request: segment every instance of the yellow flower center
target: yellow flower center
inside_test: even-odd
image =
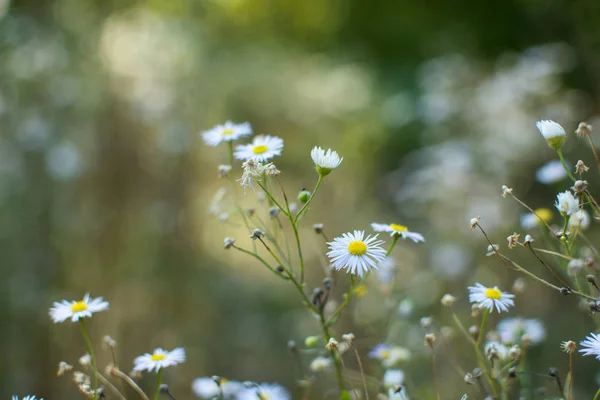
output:
[[[253,153],[256,154],[261,154],[267,151],[268,149],[269,148],[265,145],[258,145],[253,148]]]
[[[546,208],[540,208],[535,210],[535,214],[536,214],[538,218],[547,223],[551,221],[553,216],[552,212],[550,209]]]
[[[490,299],[497,300],[501,299],[502,296],[501,291],[495,288],[489,288],[485,290],[484,294],[486,297]]]
[[[226,136],[229,135],[230,135],[234,133],[233,129],[227,129],[223,131],[222,130],[222,135]]]
[[[82,301],[78,301],[78,302],[72,304],[71,309],[73,313],[85,311],[89,308],[88,307],[86,303]]]
[[[259,400],[269,400],[270,398],[270,396],[266,394],[262,393],[259,393],[258,396]]]
[[[348,244],[348,250],[351,255],[357,256],[361,256],[367,252],[367,247],[365,243],[361,241],[354,241]]]
[[[408,228],[405,226],[397,224],[390,224],[390,228],[394,230],[395,231],[404,232],[408,231]]]
[[[391,351],[389,350],[384,350],[382,351],[381,351],[380,355],[382,359],[388,359],[390,357],[391,353]]]
[[[161,361],[165,359],[166,357],[166,355],[164,354],[154,354],[151,356],[151,360],[154,361]]]

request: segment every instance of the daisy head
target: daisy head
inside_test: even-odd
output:
[[[196,396],[202,399],[211,400],[215,398],[218,398],[222,391],[224,399],[233,399],[244,387],[241,382],[226,380],[228,379],[222,378],[218,384],[213,378],[207,377],[196,378],[192,383],[192,390]]]
[[[563,146],[566,139],[566,133],[562,126],[555,122],[550,120],[542,120],[535,123],[538,129],[544,138],[547,142],[549,146],[556,150],[559,150]]]
[[[236,158],[245,161],[252,159],[258,162],[264,162],[275,156],[280,156],[283,149],[283,141],[281,138],[268,135],[264,136],[256,136],[251,144],[239,145],[237,146],[234,154]]]
[[[379,232],[389,232],[392,237],[396,236],[401,237],[404,239],[408,238],[412,240],[416,243],[420,242],[424,242],[424,238],[421,234],[414,232],[410,232],[406,226],[393,223],[392,224],[388,224],[372,223],[371,225],[374,231]]]
[[[501,341],[504,343],[517,343],[523,335],[527,335],[530,343],[534,345],[542,342],[546,336],[546,331],[543,324],[540,320],[536,319],[508,318],[499,322],[496,329],[500,335]]]
[[[579,209],[579,202],[577,198],[573,196],[573,194],[569,191],[565,191],[557,195],[557,199],[554,206],[558,209],[561,214],[566,215],[570,215],[576,213]]]
[[[247,122],[240,124],[236,124],[230,121],[228,121],[221,125],[218,125],[209,130],[202,132],[202,136],[206,144],[213,147],[218,146],[221,142],[237,140],[241,138],[252,134],[252,129],[249,123]]]
[[[404,381],[404,372],[399,369],[389,369],[384,372],[383,383],[385,388],[396,387],[402,385]]]
[[[247,388],[238,393],[237,400],[288,400],[292,398],[289,393],[283,386],[276,384],[266,383],[262,383],[262,384]]]
[[[50,308],[49,314],[54,323],[58,323],[63,322],[70,318],[72,322],[76,322],[81,318],[86,318],[91,317],[93,313],[103,311],[109,309],[109,303],[105,301],[100,297],[92,299],[88,292],[81,301],[70,301],[64,300],[61,302],[54,302],[52,308]]]
[[[167,351],[160,348],[154,350],[152,354],[148,353],[137,357],[134,360],[134,371],[142,371],[146,370],[150,372],[154,369],[156,373],[163,368],[176,365],[184,362],[186,358],[184,348],[177,348],[171,351]]]
[[[582,341],[578,344],[582,347],[579,352],[583,353],[584,356],[593,355],[600,361],[600,335],[592,333],[590,333],[590,336],[588,336]]]
[[[468,287],[469,293],[469,302],[478,304],[482,307],[486,308],[490,311],[493,311],[494,306],[499,313],[503,311],[508,311],[509,306],[514,306],[514,301],[512,300],[515,295],[500,291],[497,287],[490,288],[475,282],[475,286]]]
[[[27,396],[22,398],[22,400],[37,400],[35,395],[31,396]],[[12,398],[12,400],[19,400],[18,396],[13,395]],[[43,398],[39,399],[39,400],[43,400]]]
[[[574,352],[576,350],[577,346],[577,344],[573,341],[565,341],[561,342],[561,350],[565,352],[570,354]]]
[[[554,160],[547,163],[541,167],[536,171],[536,178],[540,183],[545,184],[553,184],[558,182],[564,179],[568,176],[566,171],[562,164],[562,162],[558,160]]]
[[[338,153],[329,149],[326,151],[319,147],[314,147],[311,152],[311,156],[313,161],[320,176],[324,177],[331,173],[331,172],[341,164],[343,157],[339,157]]]
[[[489,357],[491,353],[495,353],[498,357],[499,358],[503,360],[507,359],[509,355],[509,348],[506,346],[496,341],[490,341],[485,344],[484,349],[484,353]]]
[[[334,268],[338,270],[343,268],[347,268],[347,272],[358,275],[362,277],[366,271],[370,271],[371,268],[377,268],[377,264],[385,258],[386,252],[380,245],[384,242],[377,239],[377,235],[364,237],[364,231],[355,230],[353,233],[345,233],[340,237],[335,238],[332,242],[327,242],[330,250],[327,254]]]

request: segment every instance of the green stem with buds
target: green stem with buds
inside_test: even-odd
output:
[[[98,374],[96,363],[96,359],[90,339],[86,328],[84,319],[80,317],[79,320],[84,340],[89,353],[93,370],[93,381],[94,395],[94,399],[98,399],[98,378],[97,374]]]
[[[160,393],[160,388],[162,380],[162,376],[163,368],[160,368],[158,371],[157,376],[157,380],[154,398],[154,400],[158,400]]]

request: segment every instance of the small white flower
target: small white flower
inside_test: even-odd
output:
[[[414,232],[410,232],[406,226],[395,224],[394,223],[390,224],[371,223],[372,229],[377,232],[389,232],[392,237],[396,235],[401,237],[404,239],[408,238],[412,240],[416,243],[425,241],[423,236],[421,234]]]
[[[237,396],[237,400],[288,400],[292,398],[289,393],[283,386],[276,384],[267,383],[263,383],[256,387],[247,388],[239,392]]]
[[[570,215],[577,212],[579,209],[579,202],[577,198],[573,196],[573,194],[569,191],[565,191],[557,195],[557,201],[555,202],[555,206],[559,211],[562,214]]]
[[[377,359],[382,361],[382,365],[386,368],[392,368],[400,362],[408,361],[411,357],[411,354],[409,350],[403,347],[397,346],[392,346],[384,344],[378,344],[368,353],[369,357]]]
[[[149,353],[136,357],[134,361],[134,371],[142,371],[146,370],[150,372],[154,369],[156,373],[163,368],[179,364],[184,362],[186,358],[184,348],[177,348],[171,351],[167,351],[157,347],[152,354]]]
[[[238,179],[242,187],[247,188],[254,188],[253,183],[255,180],[262,179],[265,172],[269,164],[266,165],[253,159],[245,161],[242,165],[243,171],[242,178]]]
[[[196,396],[206,400],[212,400],[220,395],[219,385],[210,377],[202,377],[195,379],[192,383],[192,390]],[[233,399],[237,393],[244,389],[243,384],[240,382],[221,379],[220,384],[224,399]]]
[[[556,150],[560,149],[563,145],[565,141],[566,137],[566,133],[562,126],[555,122],[550,120],[542,120],[535,123],[538,129],[542,135],[546,140],[549,146]]]
[[[396,268],[397,266],[395,260],[391,257],[388,256],[381,261],[378,265],[378,278],[381,283],[386,283],[390,282],[394,279],[396,272]]]
[[[585,230],[589,227],[591,220],[589,213],[585,210],[581,209],[571,215],[569,219],[569,226],[570,230],[574,231],[578,229],[581,230]]]
[[[230,121],[226,121],[223,125],[218,125],[209,130],[202,132],[202,136],[206,144],[214,147],[218,146],[221,142],[237,140],[241,138],[252,134],[252,129],[249,123],[247,122],[240,124],[236,124]]]
[[[538,169],[536,173],[536,178],[540,183],[545,184],[553,184],[558,182],[564,179],[568,176],[566,171],[561,162],[557,160],[554,160],[547,163]]]
[[[92,299],[88,293],[84,297],[82,301],[70,301],[64,300],[61,302],[54,302],[52,307],[49,312],[50,316],[54,323],[60,323],[70,318],[72,322],[76,322],[81,318],[87,318],[91,317],[93,313],[103,311],[109,309],[109,303],[105,301],[100,297]]]
[[[380,245],[384,242],[377,239],[377,235],[364,237],[364,231],[355,230],[353,233],[345,233],[340,237],[335,238],[332,242],[327,242],[330,250],[327,254],[334,268],[338,270],[346,268],[348,273],[357,274],[362,277],[366,271],[370,271],[373,268],[377,268],[377,264],[385,258],[386,252]]]
[[[338,153],[329,149],[326,151],[319,147],[314,147],[311,152],[311,157],[316,167],[317,171],[321,176],[325,176],[329,174],[336,168],[340,165],[343,160],[343,157],[339,157]]]
[[[469,301],[472,303],[476,303],[492,312],[495,307],[499,314],[503,311],[508,311],[509,306],[514,306],[514,300],[513,302],[514,295],[506,292],[501,292],[497,287],[489,288],[479,283],[475,283],[475,286],[468,287],[469,293]]]
[[[37,400],[35,395],[31,396],[27,396],[22,398],[22,400]],[[19,400],[18,396],[14,395],[12,396],[12,400]],[[38,400],[45,400],[42,398]]]
[[[311,371],[316,372],[324,371],[325,370],[330,368],[333,364],[331,358],[327,357],[317,357],[310,363],[310,367]]]
[[[283,149],[283,141],[281,138],[268,135],[264,136],[256,136],[251,144],[241,145],[236,146],[234,154],[237,159],[246,161],[252,159],[258,162],[264,162],[275,156],[280,156]]]
[[[582,341],[578,344],[582,347],[579,351],[585,356],[592,355],[596,356],[596,359],[600,360],[600,335],[592,333],[591,332],[589,337],[588,335],[585,340]]]
[[[499,322],[496,329],[500,335],[501,341],[504,343],[509,343],[513,344],[518,342],[521,337],[526,333],[529,337],[532,345],[541,343],[546,338],[546,331],[541,321],[536,319],[508,318]]]
[[[492,347],[495,348],[496,352],[497,353],[499,358],[503,360],[507,359],[509,355],[509,348],[506,346],[496,341],[490,341],[485,344],[484,349],[484,354],[488,354],[487,353]]]
[[[403,384],[404,380],[404,372],[399,369],[389,369],[384,372],[383,383],[385,388],[395,387]]]
[[[81,365],[86,367],[90,365],[91,363],[91,357],[89,353],[86,353],[86,354],[79,358],[79,362]]]

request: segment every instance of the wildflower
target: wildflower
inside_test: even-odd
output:
[[[553,184],[558,182],[564,179],[568,176],[566,171],[561,162],[557,160],[554,160],[547,163],[541,167],[536,171],[536,178],[540,183],[545,184]]]
[[[399,386],[403,384],[404,380],[404,372],[399,369],[389,369],[384,372],[383,383],[385,388],[389,388]]]
[[[513,191],[513,189],[508,187],[509,186],[503,185],[502,186],[502,197],[505,198],[506,198],[507,195],[512,195]]]
[[[577,212],[579,208],[579,203],[578,199],[574,197],[570,191],[565,191],[557,195],[557,201],[555,202],[555,206],[561,214],[566,215],[570,215]]]
[[[22,398],[22,400],[37,400],[35,395],[31,396],[27,396]],[[14,395],[12,396],[12,400],[19,400],[18,396]],[[42,398],[38,400],[43,400],[43,398]]]
[[[535,123],[538,129],[550,147],[551,147],[555,150],[559,150],[563,146],[566,139],[566,133],[562,126],[555,122],[550,120],[542,120]]]
[[[576,165],[576,172],[577,174],[581,174],[589,171],[589,167],[586,166],[582,160],[578,160],[577,164]]]
[[[73,366],[63,361],[61,361],[58,366],[57,376],[61,376],[67,372],[71,371],[73,367]]]
[[[504,360],[508,358],[509,354],[509,348],[500,343],[495,341],[490,341],[485,344],[484,349],[485,354],[489,358],[496,356],[500,359]]]
[[[266,170],[267,166],[253,159],[245,161],[242,165],[243,171],[242,178],[238,179],[242,187],[247,188],[253,188],[253,183],[254,181],[262,178]]]
[[[230,237],[226,237],[224,240],[224,247],[225,249],[229,249],[234,245],[235,241],[235,239]]]
[[[243,384],[240,382],[227,380],[223,378],[216,380],[210,377],[202,377],[200,378],[196,378],[192,383],[192,390],[196,396],[206,400],[211,400],[219,397],[221,390],[222,390],[224,399],[233,399],[237,393],[243,390]]]
[[[420,320],[420,324],[422,328],[426,329],[430,328],[433,323],[433,318],[428,316],[426,317],[422,317]]]
[[[327,350],[332,351],[338,348],[339,343],[333,338],[329,338],[329,340],[325,347],[326,347]]]
[[[576,349],[577,348],[577,344],[573,341],[565,341],[561,343],[561,348],[565,353],[569,353],[569,354],[573,353]]]
[[[371,225],[374,231],[379,232],[389,232],[392,237],[396,236],[400,236],[404,239],[409,238],[416,243],[420,242],[424,242],[424,238],[421,234],[413,232],[408,231],[408,228],[405,226],[392,223],[388,225],[386,224],[372,223]]]
[[[352,333],[342,334],[342,340],[348,343],[353,343],[356,338],[354,334]]]
[[[251,235],[250,236],[251,239],[254,240],[263,238],[265,236],[265,232],[262,231],[258,229],[254,229]]]
[[[377,264],[385,258],[386,252],[380,245],[384,242],[377,239],[377,235],[373,236],[368,236],[364,240],[364,231],[355,230],[353,233],[345,233],[340,237],[335,238],[333,242],[327,242],[330,250],[327,254],[334,268],[338,270],[346,267],[348,272],[352,274],[357,274],[362,277],[366,271],[370,271],[371,268],[377,268]]]
[[[520,235],[515,232],[511,235],[507,237],[508,245],[509,249],[516,248],[519,243],[519,239]]]
[[[486,308],[491,312],[495,306],[498,313],[504,311],[508,311],[509,306],[514,306],[514,300],[513,302],[514,295],[506,292],[501,292],[497,287],[489,288],[479,283],[475,283],[475,286],[468,287],[469,292],[469,301],[472,303],[476,303],[480,306]]]
[[[588,183],[587,180],[577,180],[571,188],[574,192],[576,195],[580,195],[586,191],[588,187]]]
[[[266,175],[273,176],[278,175],[281,173],[273,163],[270,163],[266,165],[266,167],[265,171]]]
[[[580,230],[584,230],[588,228],[590,224],[591,220],[589,213],[585,210],[581,209],[571,215],[569,219],[569,226],[570,230],[574,231],[578,229]]]
[[[407,361],[411,358],[411,354],[409,350],[405,348],[398,346],[392,346],[384,344],[378,344],[368,353],[369,357],[380,360],[385,368],[389,368],[394,366],[399,362],[403,361]]]
[[[600,335],[592,333],[590,333],[590,336],[588,336],[582,341],[578,344],[582,347],[579,351],[585,356],[590,355],[595,355],[600,361]]]
[[[147,353],[134,359],[134,371],[142,371],[146,370],[150,372],[154,369],[156,373],[163,368],[176,365],[184,362],[186,358],[184,348],[177,348],[171,351],[167,351],[157,347],[152,354]]]
[[[91,363],[91,358],[90,354],[86,353],[86,354],[79,358],[79,360],[78,360],[81,365],[85,367],[89,366]]]
[[[498,250],[499,250],[499,246],[495,244],[491,245],[488,245],[486,252],[486,256],[490,256],[495,255]]]
[[[223,125],[217,125],[209,130],[202,132],[202,137],[207,145],[214,147],[218,146],[221,142],[237,140],[241,138],[252,134],[252,129],[249,123],[247,122],[240,124],[236,124],[230,121],[226,121]]]
[[[478,216],[473,218],[470,220],[470,230],[471,230],[475,229],[476,226],[481,218],[482,217]]]
[[[106,349],[114,348],[117,346],[117,342],[109,336],[107,335],[105,335],[102,340],[103,348]]]
[[[234,154],[237,159],[246,161],[252,159],[258,162],[264,162],[275,156],[280,156],[283,149],[283,140],[278,137],[268,135],[256,136],[251,144],[241,145],[236,146]]]
[[[516,343],[521,336],[525,334],[529,335],[532,344],[539,344],[546,338],[546,331],[541,321],[536,319],[508,318],[499,322],[496,329],[500,335],[501,341],[504,343]]]
[[[325,224],[319,223],[313,225],[313,230],[316,232],[314,233],[321,234],[323,231],[324,225]]]
[[[388,256],[381,261],[378,265],[378,278],[381,283],[386,283],[390,282],[394,279],[396,271],[397,266],[395,260],[391,257]]]
[[[265,383],[246,388],[240,391],[237,396],[237,400],[287,400],[291,399],[291,397],[287,390],[282,386],[277,384]]]
[[[532,229],[544,223],[549,223],[552,219],[553,215],[551,210],[547,208],[539,208],[535,210],[534,209],[534,213],[527,213],[521,216],[521,227],[524,229]]]
[[[329,174],[336,168],[340,165],[344,158],[339,157],[338,153],[329,149],[326,151],[319,147],[314,147],[311,152],[311,157],[316,167],[317,171],[321,177],[327,176]]]
[[[441,304],[447,307],[451,307],[455,304],[456,300],[456,297],[455,297],[450,294],[446,294],[442,297],[441,302]]]
[[[317,357],[310,363],[310,367],[311,371],[316,372],[324,371],[325,370],[330,368],[333,364],[331,358],[327,357]]]
[[[525,246],[530,245],[535,241],[533,237],[531,235],[527,234],[525,237],[523,244]]]
[[[109,309],[109,303],[104,301],[102,297],[92,299],[88,292],[84,297],[82,301],[70,301],[64,300],[60,303],[54,302],[52,307],[49,312],[50,316],[54,323],[60,323],[70,318],[72,322],[76,322],[81,318],[86,318],[91,317],[93,313],[103,311]]]
[[[427,346],[431,348],[433,348],[437,340],[435,333],[429,333],[425,335],[424,342],[425,346]]]
[[[509,356],[513,361],[518,359],[520,356],[522,352],[521,348],[517,345],[513,345],[509,350],[508,356],[509,354]]]
[[[229,173],[231,171],[232,167],[231,165],[220,165],[218,166],[219,176],[222,177],[226,177]]]
[[[581,137],[590,135],[592,131],[592,127],[591,125],[584,122],[581,122],[575,132],[578,137],[581,138]]]

